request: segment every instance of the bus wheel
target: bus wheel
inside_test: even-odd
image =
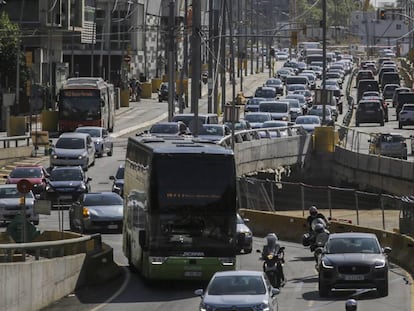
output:
[[[137,270],[133,263],[132,264],[131,253],[131,248],[129,238],[127,241],[127,256],[128,266],[130,271],[136,273],[137,271]]]

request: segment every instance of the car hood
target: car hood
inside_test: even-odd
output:
[[[59,156],[77,156],[86,154],[85,150],[83,149],[69,149],[55,148],[54,151],[55,154]]]
[[[231,306],[229,307],[238,306],[246,306],[257,305],[268,302],[267,295],[207,295],[204,299],[204,303],[208,304],[212,304],[218,306]]]
[[[83,181],[49,181],[49,185],[53,188],[69,188],[69,187],[73,188],[77,188],[84,184]]]
[[[4,199],[0,199],[0,207],[11,206],[20,206],[20,199],[18,198],[2,198]],[[34,199],[30,198],[26,198],[25,201],[26,206],[31,205],[33,205],[34,201]]]
[[[104,205],[100,206],[84,206],[88,208],[89,212],[91,218],[100,218],[98,219],[106,218],[112,218],[110,219],[118,218],[123,218],[123,206],[121,205]]]
[[[43,182],[42,178],[10,178],[10,176],[7,180],[7,183],[12,184],[17,184],[20,180],[24,179],[28,180],[31,184],[39,184],[43,183]]]
[[[384,256],[380,254],[364,253],[346,253],[344,254],[325,254],[324,258],[326,258],[332,263],[338,265],[347,264],[345,265],[359,264],[363,263],[367,264],[371,264],[374,265],[376,261],[381,260],[385,260]]]

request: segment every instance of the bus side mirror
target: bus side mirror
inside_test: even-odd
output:
[[[146,245],[146,231],[144,230],[139,230],[139,244],[142,249],[144,249]]]

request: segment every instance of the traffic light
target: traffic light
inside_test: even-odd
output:
[[[380,11],[379,9],[379,19],[384,20],[386,19],[385,10],[381,9]]]

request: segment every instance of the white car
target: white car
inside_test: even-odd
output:
[[[88,126],[84,126],[82,127],[78,127],[75,131],[75,132],[80,133],[87,133],[91,136],[93,143],[94,141],[96,155],[101,158],[105,153],[109,156],[112,156],[113,152],[113,143],[107,129],[106,129],[102,127]]]
[[[401,129],[406,125],[414,125],[414,104],[404,104],[400,112],[399,113],[399,119],[398,117],[399,125],[399,129]]]
[[[306,115],[304,116],[298,116],[295,121],[295,124],[298,125],[302,126],[304,130],[310,133],[313,133],[316,127],[322,126],[321,125],[321,121],[319,117],[315,115]]]
[[[90,135],[85,133],[71,133],[70,132],[61,134],[56,142],[53,146],[50,156],[50,164],[51,168],[58,166],[81,166],[83,170],[87,171],[90,166],[94,165],[95,161],[95,148],[94,144]]]

